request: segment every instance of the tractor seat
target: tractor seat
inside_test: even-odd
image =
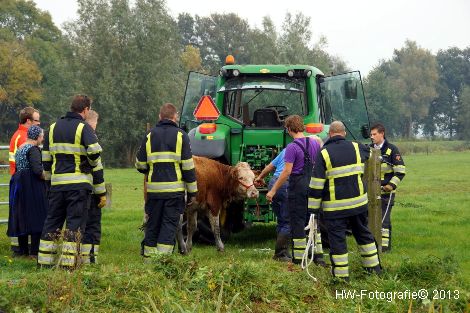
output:
[[[255,127],[280,127],[284,124],[283,123],[279,118],[277,111],[273,109],[267,108],[261,108],[263,109],[258,109],[253,112],[253,119],[251,125]]]

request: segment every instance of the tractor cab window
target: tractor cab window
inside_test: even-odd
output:
[[[271,76],[269,77],[237,77],[227,80],[226,84],[217,91],[224,93],[224,113],[248,127],[265,128],[282,128],[286,117],[290,115],[297,114],[302,116],[306,114],[305,87],[305,83],[304,79],[296,79]]]
[[[352,72],[328,77],[317,77],[319,92],[319,100],[320,118],[323,123],[330,124],[332,121],[339,120],[343,122],[346,128],[349,139],[360,140],[364,138],[369,139],[369,122],[366,104],[364,96],[361,77],[359,71]]]

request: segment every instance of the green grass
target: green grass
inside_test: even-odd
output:
[[[131,169],[106,170],[106,179],[113,184],[113,209],[105,209],[103,217],[103,235],[99,265],[84,268],[71,273],[60,270],[37,270],[32,260],[11,259],[5,225],[0,226],[0,309],[9,312],[26,312],[30,309],[35,312],[145,312],[145,307],[155,312],[227,312],[407,312],[411,301],[397,299],[391,302],[374,299],[335,299],[336,290],[363,290],[387,292],[426,289],[432,294],[433,289],[460,290],[459,299],[427,301],[415,300],[411,302],[412,312],[431,312],[429,306],[442,306],[444,312],[469,312],[468,303],[470,296],[470,250],[468,237],[470,221],[470,152],[406,155],[407,175],[400,189],[393,212],[394,240],[394,252],[381,256],[386,272],[382,278],[366,275],[361,271],[359,258],[354,242],[349,238],[351,262],[351,284],[334,283],[327,269],[312,267],[311,271],[320,281],[315,284],[303,271],[270,260],[274,243],[274,225],[259,224],[232,237],[226,244],[226,253],[217,253],[214,247],[196,244],[190,256],[171,255],[153,264],[143,264],[139,254],[142,233],[138,230],[142,217],[142,176]],[[0,181],[6,180],[6,175],[0,175]]]

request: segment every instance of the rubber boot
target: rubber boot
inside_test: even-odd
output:
[[[278,232],[275,248],[275,253],[273,257],[274,260],[282,262],[288,262],[292,261],[292,257],[289,252],[290,244],[290,235],[279,233]]]
[[[375,274],[379,276],[382,274],[382,269],[381,265],[377,265],[373,267],[369,267],[365,268],[366,272],[369,274]]]

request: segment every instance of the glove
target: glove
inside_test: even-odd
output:
[[[97,206],[101,209],[102,208],[105,206],[106,206],[106,204],[107,200],[106,195],[101,195],[103,196],[100,196],[99,200],[100,198],[100,200]]]
[[[393,187],[390,185],[388,184],[384,186],[383,185],[382,189],[387,192],[389,192],[393,191]]]

